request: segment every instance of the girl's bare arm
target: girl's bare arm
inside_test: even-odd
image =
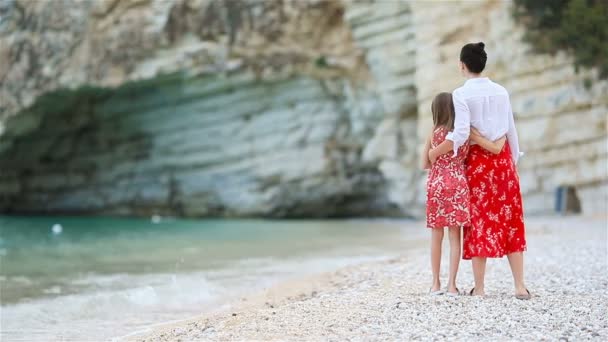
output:
[[[489,140],[481,135],[478,130],[472,127],[471,129],[470,140],[481,146],[483,148],[494,154],[497,154],[501,152],[503,148],[506,141],[506,135],[494,141]]]

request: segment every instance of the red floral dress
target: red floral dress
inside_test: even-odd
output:
[[[469,211],[470,202],[469,191],[465,173],[465,161],[469,147],[468,140],[464,145],[459,148],[457,155],[455,158],[451,152],[440,156],[432,166],[427,178],[427,228],[461,227],[470,224]],[[434,131],[430,146],[434,148],[443,142],[448,132],[447,128],[443,127],[438,127]]]
[[[519,179],[511,154],[508,142],[506,142],[501,152],[496,155],[476,145],[471,145],[470,152],[466,161],[466,173],[471,194],[471,226],[464,229],[463,246],[463,259],[470,259],[474,257],[500,257],[515,252],[526,251],[525,231],[523,217],[522,199],[520,190]]]

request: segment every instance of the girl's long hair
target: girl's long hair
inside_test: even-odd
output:
[[[431,105],[431,109],[433,117],[433,121],[434,127],[442,126],[446,127],[450,131],[454,129],[455,111],[452,99],[451,93],[443,92],[435,97]]]

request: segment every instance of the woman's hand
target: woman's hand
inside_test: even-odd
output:
[[[432,165],[433,164],[434,164],[439,156],[438,157],[437,150],[435,149],[430,149],[428,155],[430,161]]]
[[[425,142],[424,148],[421,154],[421,166],[423,170],[430,169],[431,165],[431,161],[429,159],[429,151],[431,146],[431,142],[433,131],[431,131],[428,136]]]

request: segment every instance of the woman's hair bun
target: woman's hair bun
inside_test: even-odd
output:
[[[464,63],[470,72],[475,73],[480,73],[484,70],[487,59],[487,54],[484,49],[485,45],[482,41],[477,43],[469,43],[463,46],[461,50],[460,56],[460,60]]]

